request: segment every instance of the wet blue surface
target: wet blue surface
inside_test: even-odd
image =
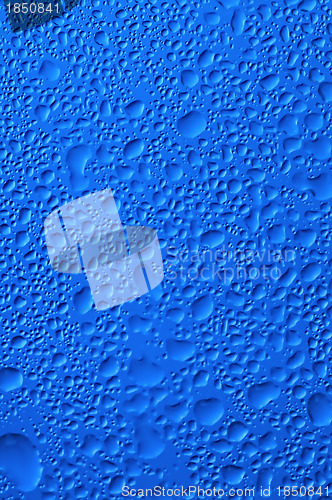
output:
[[[331,371],[331,198],[332,11],[327,0],[269,2],[228,0],[205,2],[104,2],[83,1],[70,12],[39,28],[13,35],[3,7],[1,15],[0,85],[1,169],[1,294],[0,441],[1,499],[55,500],[120,498],[123,485],[136,488],[198,485],[202,488],[272,487],[271,499],[278,498],[276,486],[312,486],[332,491],[331,446],[332,400]],[[124,225],[147,225],[157,230],[162,248],[166,275],[161,286],[135,301],[103,312],[96,312],[84,276],[55,273],[50,266],[43,231],[44,220],[50,212],[78,197],[111,187]]]

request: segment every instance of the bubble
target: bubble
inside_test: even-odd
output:
[[[224,235],[221,231],[215,230],[210,230],[202,234],[201,239],[203,245],[206,245],[211,248],[215,248],[220,246],[223,242],[225,238]]]
[[[153,428],[139,424],[135,432],[135,437],[136,437],[139,455],[146,459],[154,459],[161,455],[165,448],[165,445],[158,431]]]
[[[124,108],[126,113],[131,117],[133,118],[137,118],[141,117],[144,111],[145,107],[144,103],[140,100],[135,100],[130,103]]]
[[[85,188],[88,184],[88,180],[84,174],[86,165],[91,157],[92,153],[90,147],[83,145],[78,145],[80,146],[75,146],[69,149],[66,158],[66,163],[67,163],[70,175],[70,181],[74,189],[79,190]]]
[[[295,240],[305,247],[308,248],[312,246],[316,240],[317,235],[315,231],[308,229],[298,230],[295,236]]]
[[[240,35],[243,33],[245,24],[246,18],[244,11],[241,9],[235,9],[231,20],[231,26],[233,30],[236,35]]]
[[[228,437],[230,441],[239,442],[243,440],[246,436],[248,433],[248,429],[244,423],[237,421],[232,423],[231,423],[228,428]]]
[[[101,443],[94,434],[90,434],[86,436],[85,435],[84,441],[81,448],[84,454],[92,458],[97,452],[101,450]]]
[[[117,360],[114,356],[110,356],[100,363],[100,374],[104,377],[111,377],[117,374],[119,370],[119,364]]]
[[[332,403],[330,399],[324,394],[319,392],[312,395],[309,399],[307,405],[308,413],[311,420],[316,426],[321,427],[330,425],[332,421]]]
[[[181,80],[182,84],[189,88],[192,88],[196,86],[199,81],[199,78],[197,74],[192,70],[183,70],[181,73]]]
[[[185,137],[190,138],[194,138],[198,136],[204,132],[206,128],[207,124],[205,118],[200,112],[196,111],[192,111],[178,119],[177,126],[180,133]]]
[[[13,433],[8,433],[0,436],[0,467],[3,472],[15,485],[21,492],[29,492],[35,490],[41,479],[43,468],[41,464],[38,452],[31,442],[25,435]]]
[[[244,478],[245,472],[243,468],[236,466],[232,465],[228,465],[223,467],[222,466],[222,470],[223,478],[224,476],[226,482],[231,485],[236,485],[240,484],[243,478]]]
[[[321,272],[321,266],[317,263],[310,263],[304,267],[301,273],[303,279],[307,282],[311,282],[319,276]]]
[[[41,76],[52,82],[58,80],[58,79],[60,75],[60,69],[56,62],[51,60],[44,60],[41,65],[39,72]]]
[[[23,381],[23,377],[19,370],[15,368],[9,367],[5,367],[0,369],[0,390],[7,392],[17,389],[22,386]]]
[[[207,295],[206,295],[197,299],[193,302],[192,307],[193,316],[195,320],[203,320],[207,318],[212,314],[213,310],[213,303],[211,297]]]
[[[274,74],[270,74],[261,79],[260,84],[264,90],[270,91],[274,89],[279,83],[280,79],[278,75]]]
[[[313,141],[306,141],[305,144],[305,149],[317,159],[320,160],[326,160],[330,158],[332,147],[332,145],[330,141],[326,138],[322,137],[317,139]]]
[[[125,484],[125,478],[122,476],[118,475],[118,476],[113,477],[109,485],[109,491],[111,495],[121,494],[123,490],[123,488]]]
[[[205,399],[200,400],[195,403],[194,410],[195,415],[198,421],[203,425],[212,426],[216,424],[222,417],[224,413],[224,407],[220,399],[214,397]]]
[[[75,294],[73,298],[73,303],[75,308],[78,312],[82,314],[86,314],[93,306],[93,300],[90,289],[89,287],[83,287],[81,290],[76,293]]]
[[[248,397],[250,404],[256,408],[261,409],[263,408],[271,402],[278,398],[280,394],[280,388],[271,382],[266,382],[259,384],[255,384],[249,388],[248,393]]]
[[[214,53],[211,51],[207,49],[208,50],[204,50],[200,55],[198,59],[198,65],[203,68],[205,68],[209,66],[213,63],[214,57]]]
[[[324,102],[328,102],[332,101],[332,83],[330,82],[324,82],[319,85],[318,92]]]
[[[124,148],[124,156],[128,159],[130,160],[135,158],[141,155],[144,149],[144,144],[142,140],[138,139],[134,139],[126,144]]]
[[[188,341],[184,340],[179,340],[169,339],[167,342],[167,350],[171,358],[177,361],[185,361],[189,359],[194,355],[195,349],[194,344]]]
[[[146,359],[139,360],[132,360],[128,371],[129,375],[135,383],[141,385],[139,386],[148,387],[158,386],[161,382],[164,376],[164,373],[160,366]]]

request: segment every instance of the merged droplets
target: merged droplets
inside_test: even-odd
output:
[[[0,468],[6,477],[6,481],[12,481],[14,485],[19,491],[26,492],[34,490],[37,486],[41,478],[43,469],[37,449],[25,435],[12,433],[8,433],[0,436]]]
[[[196,137],[200,135],[206,128],[206,121],[204,117],[201,112],[195,111],[191,111],[179,119],[177,124],[179,132],[184,136],[191,139]]]
[[[316,393],[311,395],[308,401],[307,407],[309,416],[311,420],[316,426],[320,427],[329,426],[332,422],[332,399],[325,394],[321,393]]]

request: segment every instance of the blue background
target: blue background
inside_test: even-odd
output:
[[[207,2],[117,1],[82,1],[73,11],[46,25],[13,35],[3,6],[1,10],[0,96],[1,158],[1,271],[0,466],[3,472],[0,490],[0,499],[120,499],[123,484],[136,488],[198,485],[202,488],[272,487],[271,499],[277,498],[277,485],[332,487],[331,452],[332,393],[331,378],[331,174],[332,30],[330,2],[313,0],[270,2],[225,0]],[[166,278],[157,289],[135,301],[103,312],[96,312],[84,276],[58,274],[50,268],[43,230],[44,219],[51,211],[76,198],[106,188],[112,188],[123,224],[155,227],[162,246]],[[212,270],[209,276],[200,272],[206,251],[255,251],[255,262],[240,262],[230,257],[217,265],[235,270],[233,278],[225,280]],[[262,278],[261,265],[279,269],[280,279]],[[246,275],[254,266],[260,275]],[[238,263],[243,274],[235,275]]]

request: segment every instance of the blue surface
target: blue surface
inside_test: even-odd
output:
[[[3,6],[1,13],[0,93],[1,159],[1,302],[0,437],[1,499],[55,500],[120,498],[123,485],[136,488],[198,485],[202,488],[258,487],[271,485],[271,499],[277,499],[277,486],[312,486],[332,491],[331,442],[332,404],[331,367],[331,197],[332,15],[329,2],[312,0],[259,3],[255,1],[168,2],[148,1],[83,2],[55,22],[13,35]],[[95,310],[84,276],[57,274],[50,267],[43,231],[44,220],[51,211],[76,198],[106,188],[112,188],[123,224],[155,227],[162,245],[166,276],[159,288],[135,301],[101,313]]]

